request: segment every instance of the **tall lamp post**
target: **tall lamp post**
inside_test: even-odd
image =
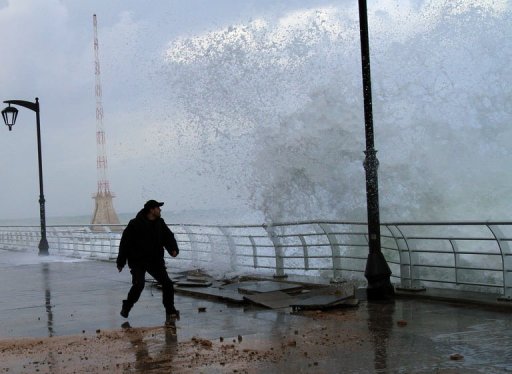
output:
[[[369,252],[366,265],[365,276],[368,282],[367,295],[368,299],[389,299],[394,297],[394,290],[390,280],[391,271],[381,251],[380,228],[378,191],[378,161],[374,144],[373,116],[372,111],[372,101],[368,28],[366,0],[359,0],[359,11],[363,86],[364,106],[365,128],[366,146],[364,166],[366,174],[367,211],[368,219]]]
[[[39,101],[37,97],[34,102],[19,100],[8,100],[3,102],[10,105],[2,111],[2,116],[6,124],[11,132],[13,124],[15,124],[18,112],[18,111],[15,107],[11,107],[11,105],[18,105],[30,109],[36,113],[37,134],[38,154],[39,180],[40,197],[39,195],[40,213],[40,221],[41,237],[39,245],[39,255],[49,255],[49,247],[46,235],[45,205],[45,201],[43,189],[42,157],[41,149],[40,118]]]

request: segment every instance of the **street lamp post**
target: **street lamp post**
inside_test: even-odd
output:
[[[367,295],[368,299],[387,299],[392,298],[394,294],[394,290],[390,280],[391,271],[381,251],[380,228],[378,191],[378,160],[376,154],[377,152],[374,147],[374,136],[372,106],[372,101],[369,46],[367,12],[366,0],[359,0],[359,11],[363,86],[364,106],[365,128],[366,146],[364,166],[366,174],[366,184],[367,204],[368,226],[369,250],[365,272],[365,276],[368,280]]]
[[[9,131],[11,131],[17,117],[18,111],[15,107],[11,107],[11,105],[18,105],[30,109],[36,113],[37,136],[38,152],[39,182],[40,196],[39,194],[40,214],[40,221],[41,237],[39,245],[39,255],[49,255],[49,247],[46,235],[45,205],[45,201],[43,189],[42,157],[41,149],[40,118],[39,101],[37,97],[34,102],[19,100],[8,100],[3,102],[10,105],[1,112],[5,123],[9,127]]]

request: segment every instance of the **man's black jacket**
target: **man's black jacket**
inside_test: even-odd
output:
[[[121,238],[117,260],[117,266],[123,268],[127,261],[130,268],[142,266],[148,267],[164,265],[164,247],[170,255],[174,251],[179,254],[179,249],[173,233],[168,227],[162,217],[152,221],[147,219],[145,211],[141,210],[128,224],[123,233]]]

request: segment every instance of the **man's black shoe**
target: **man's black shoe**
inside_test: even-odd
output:
[[[169,312],[166,312],[166,320],[165,324],[168,325],[172,324],[175,321],[180,319],[180,315],[179,311],[174,308]]]
[[[127,305],[126,301],[123,300],[123,305],[121,310],[120,315],[125,318],[128,318],[129,312],[131,308]]]

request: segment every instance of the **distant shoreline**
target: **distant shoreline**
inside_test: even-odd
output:
[[[233,224],[237,223],[248,224],[262,223],[264,220],[261,213],[244,209],[234,209],[191,210],[185,210],[173,212],[164,212],[163,217],[167,223],[172,224],[183,223],[206,224]],[[74,216],[50,217],[45,218],[47,226],[70,225],[87,225],[91,224],[92,215],[78,215]],[[6,219],[0,219],[0,226],[40,226],[40,221],[37,216],[32,218]],[[120,224],[127,224],[130,219],[134,218],[137,212],[131,213],[118,213]]]

